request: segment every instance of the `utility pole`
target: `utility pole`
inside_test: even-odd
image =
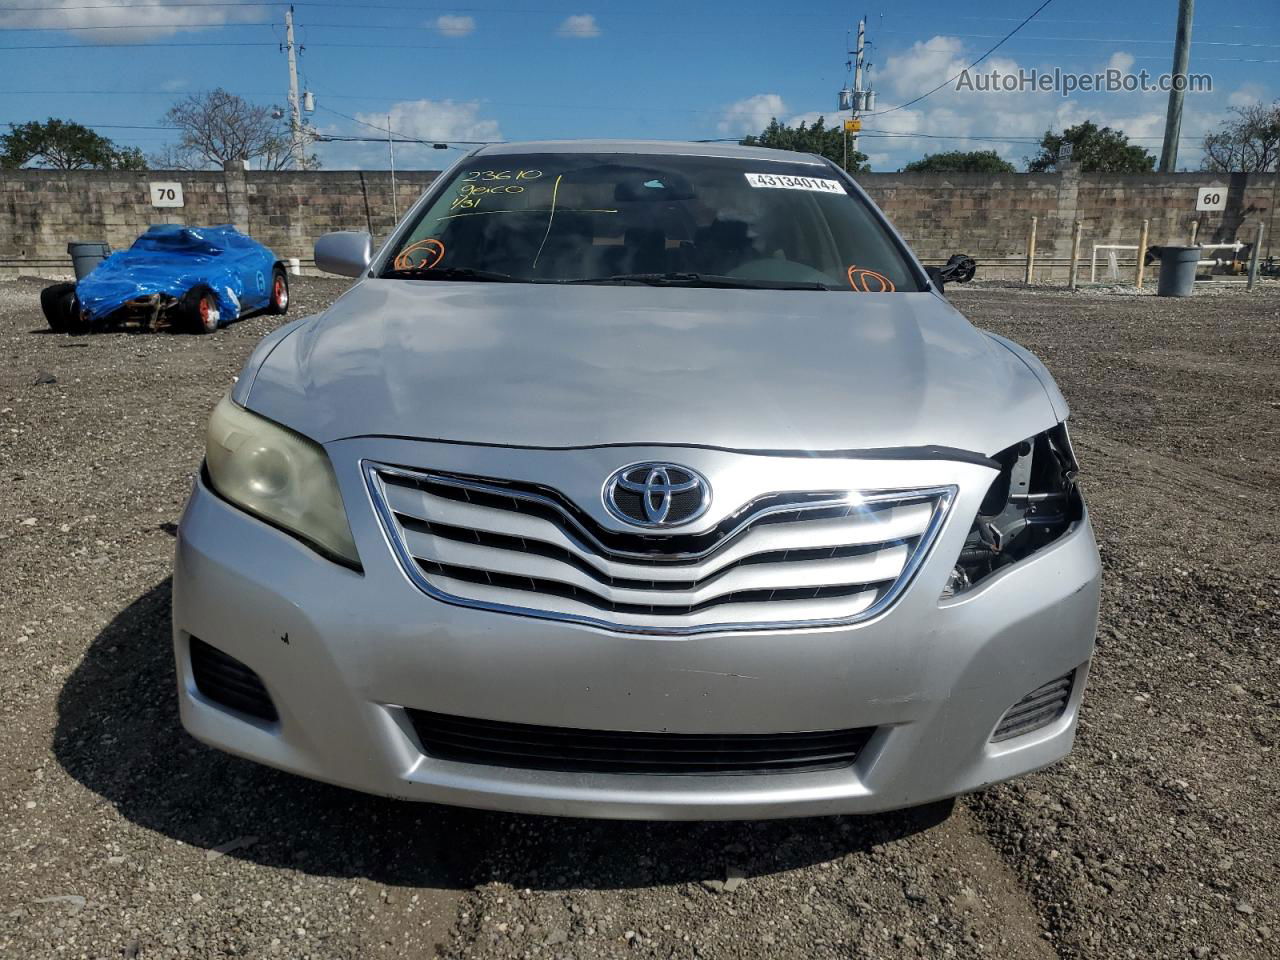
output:
[[[305,150],[299,93],[299,87],[297,69],[297,52],[294,31],[294,9],[291,4],[286,13],[286,46],[289,74],[289,92],[288,99],[290,115],[290,150],[295,167],[301,167],[305,156]]]
[[[1179,0],[1179,11],[1172,74],[1172,86],[1170,91],[1162,151],[1158,170],[1163,173],[1173,172],[1176,166],[1181,122],[1189,62],[1194,0]]]
[[[852,148],[856,153],[858,142],[858,132],[861,128],[860,113],[874,111],[875,96],[874,91],[864,88],[864,78],[871,66],[865,63],[866,33],[865,17],[859,20],[855,50],[848,50],[848,38],[846,44],[847,53],[854,58],[846,61],[846,69],[853,71],[853,90],[849,89],[848,81],[839,92],[839,111],[849,110],[849,117],[843,123],[844,168],[848,171],[850,150],[850,134],[852,133]]]
[[[843,154],[842,169],[848,172],[849,132],[846,126],[842,126],[842,138]],[[851,109],[851,96],[847,82],[839,92],[839,110]],[[849,39],[846,31],[846,54],[848,52]],[[845,66],[848,68],[848,61]]]
[[[855,53],[854,87],[851,119],[857,119],[857,115],[860,110],[865,108],[865,94],[863,90],[863,76],[865,41],[865,17],[859,20]],[[858,134],[855,128],[852,138],[852,149],[856,154],[858,145]]]
[[[391,125],[391,115],[387,114],[387,121],[388,125],[387,130],[390,162],[391,194],[393,212],[393,225],[398,222],[398,209],[394,147],[394,143]]]

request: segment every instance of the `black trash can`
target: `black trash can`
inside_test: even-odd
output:
[[[110,245],[102,243],[77,243],[73,242],[67,244],[67,252],[72,257],[75,275],[78,282],[95,269],[97,265],[111,253]]]
[[[1163,246],[1161,250],[1157,295],[1162,296],[1187,297],[1192,295],[1201,251],[1200,246]]]

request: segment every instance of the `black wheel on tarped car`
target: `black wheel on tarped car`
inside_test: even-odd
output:
[[[271,286],[271,294],[268,309],[269,314],[282,315],[287,312],[289,303],[289,288],[287,274],[282,266],[277,265],[273,268]]]
[[[42,310],[50,328],[56,332],[69,332],[78,326],[78,304],[75,298],[76,284],[72,282],[52,284],[42,290],[40,296]]]
[[[220,324],[220,314],[216,300],[212,292],[207,286],[199,285],[190,289],[181,299],[179,313],[188,329],[196,333],[205,334],[216,332]]]

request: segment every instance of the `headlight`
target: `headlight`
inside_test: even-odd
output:
[[[358,564],[358,557],[331,463],[323,449],[314,442],[237,406],[226,394],[216,406],[208,426],[206,460],[209,480],[220,495],[248,512],[299,537],[323,553],[346,564]]]
[[[988,490],[940,598],[945,600],[956,597],[1004,567],[1014,564],[1062,536],[1082,517],[1083,505],[1076,484],[1078,468],[1064,423],[1054,428],[995,454],[994,458],[1002,467]]]

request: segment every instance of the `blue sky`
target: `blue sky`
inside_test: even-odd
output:
[[[860,12],[847,2],[670,2],[463,0],[457,5],[378,0],[365,4],[320,0],[295,4],[303,80],[318,102],[310,121],[321,133],[379,136],[360,120],[419,138],[474,140],[578,137],[719,138],[756,131],[774,115],[787,122],[831,113],[845,76],[846,36]],[[117,141],[155,152],[173,139],[160,125],[167,106],[181,94],[220,85],[262,104],[284,104],[288,81],[282,41],[284,5],[198,0],[0,0],[0,124],[54,116],[87,123]],[[910,107],[868,118],[860,146],[878,170],[893,170],[929,151],[992,148],[1020,165],[1042,132],[1087,119],[1117,125],[1158,155],[1166,94],[977,93],[945,89]],[[924,0],[865,9],[879,111],[904,103],[954,74],[1016,26],[1041,0],[997,0],[976,5]],[[1177,0],[1138,0],[1128,3],[1056,0],[982,65],[1001,69],[1148,70],[1157,75],[1170,69]],[[1179,166],[1198,167],[1197,140],[1237,105],[1280,97],[1280,11],[1269,1],[1254,6],[1198,4],[1190,69],[1212,74],[1214,92],[1188,95]],[[380,144],[320,144],[317,148],[326,168],[386,168],[386,147]],[[435,168],[455,154],[401,145],[396,165]]]

